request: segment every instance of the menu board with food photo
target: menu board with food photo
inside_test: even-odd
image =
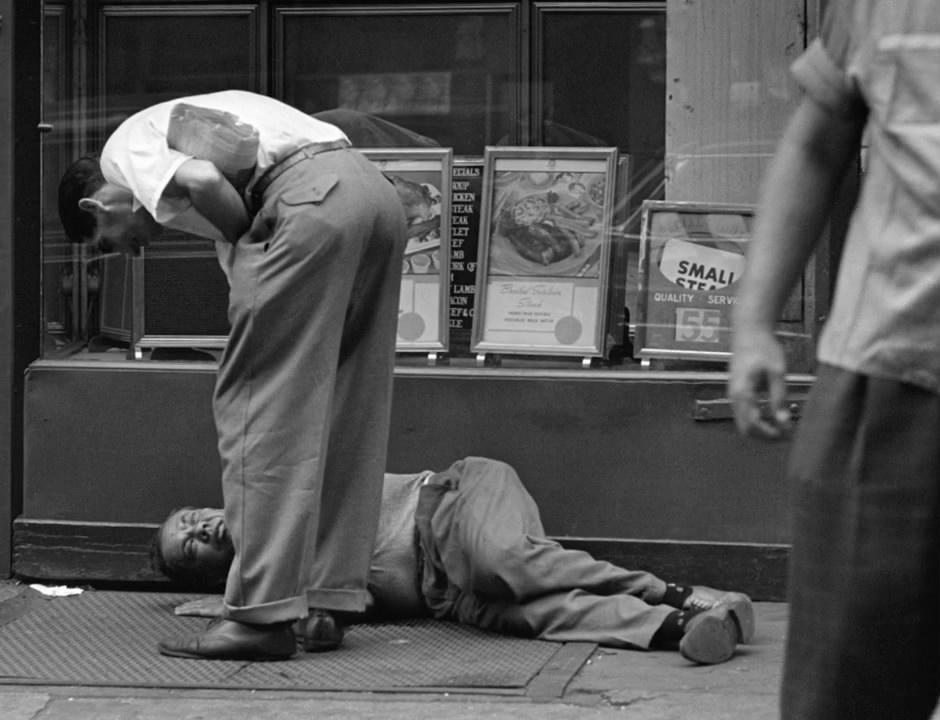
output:
[[[447,350],[450,273],[450,187],[453,157],[451,148],[431,148],[390,150],[365,148],[361,151],[378,167],[393,184],[403,204],[407,225],[408,238],[403,263],[396,348],[399,353]]]
[[[640,358],[669,358],[726,361],[730,354],[731,312],[736,299],[737,285],[745,271],[745,250],[753,232],[753,206],[645,201],[642,210],[636,346]]]
[[[610,233],[617,148],[551,148],[487,147],[484,156],[483,199],[477,283],[477,308],[474,318],[473,352],[594,356],[601,354],[610,259]]]

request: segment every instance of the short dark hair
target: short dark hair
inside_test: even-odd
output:
[[[64,173],[58,186],[58,210],[60,221],[69,240],[76,243],[86,242],[93,237],[96,229],[96,219],[93,214],[81,209],[78,204],[82,198],[91,196],[107,182],[101,171],[98,159],[91,157],[82,157],[71,165]]]
[[[206,567],[197,567],[183,560],[176,562],[168,563],[162,552],[162,532],[167,520],[163,521],[152,537],[150,545],[150,565],[153,570],[160,573],[176,584],[186,589],[198,592],[212,593],[221,591],[224,587],[228,571],[228,566],[216,572],[210,572]],[[168,514],[167,519],[187,507],[175,509]]]

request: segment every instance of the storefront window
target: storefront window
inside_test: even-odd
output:
[[[42,276],[44,351],[47,355],[67,351],[77,346],[77,339],[83,336],[80,284],[81,269],[78,259],[60,226],[56,210],[56,187],[55,180],[70,160],[68,143],[48,143],[44,145],[43,164],[44,185],[42,198],[43,266]],[[68,103],[70,76],[66,68],[70,68],[66,8],[62,6],[46,7],[43,38],[43,106],[46,117],[51,117]]]
[[[431,138],[458,155],[479,155],[485,147],[509,138],[513,123],[520,115],[522,80],[517,31],[520,16],[516,7],[490,11],[485,8],[446,10],[399,9],[389,6],[356,12],[334,8],[328,11],[282,8],[277,14],[275,81],[278,95],[291,104],[312,113],[338,107],[375,115]]]
[[[311,114],[339,108],[368,114],[404,127],[452,150],[455,178],[452,201],[451,304],[439,309],[451,318],[449,342],[440,362],[488,367],[500,363],[542,365],[556,361],[549,352],[532,358],[523,348],[486,359],[474,349],[474,287],[483,258],[476,255],[485,220],[496,221],[496,208],[484,206],[495,195],[479,181],[496,178],[480,165],[489,148],[545,148],[544,163],[564,162],[568,149],[614,149],[617,160],[609,175],[611,215],[581,234],[556,232],[573,245],[604,232],[605,251],[568,262],[570,278],[599,273],[593,292],[603,294],[599,350],[589,358],[560,358],[561,365],[630,371],[642,367],[634,347],[639,299],[643,202],[669,199],[670,164],[668,107],[678,82],[668,70],[667,2],[557,2],[328,4],[292,2],[214,3],[196,1],[159,3],[46,0],[45,5],[44,265],[43,269],[45,356],[150,359],[189,357],[213,360],[224,342],[226,287],[210,241],[169,232],[140,258],[106,257],[68,242],[57,220],[55,187],[63,170],[75,157],[98,152],[112,129],[135,110],[174,97],[237,87],[275,96]],[[564,183],[566,208],[560,208],[555,184],[543,193],[553,212],[580,213],[604,203],[586,195],[594,155],[588,153],[571,168],[551,175],[555,183]],[[577,294],[581,283],[562,278]]]

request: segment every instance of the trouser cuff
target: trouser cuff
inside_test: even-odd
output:
[[[294,621],[307,615],[307,604],[304,597],[294,597],[268,603],[245,606],[234,606],[226,602],[223,607],[223,618],[243,623],[263,625]]]
[[[306,594],[306,607],[341,612],[361,613],[366,610],[370,594],[365,590],[337,589],[307,589]]]

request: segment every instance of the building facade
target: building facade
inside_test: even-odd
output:
[[[112,129],[137,109],[175,97],[232,88],[269,94],[312,114],[340,109],[392,122],[437,143],[437,236],[431,265],[406,264],[403,282],[416,293],[430,282],[423,270],[437,268],[432,299],[403,309],[436,332],[427,344],[400,323],[389,471],[441,468],[464,455],[489,455],[514,464],[541,506],[549,534],[617,562],[746,589],[758,598],[782,598],[788,539],[788,494],[781,472],[787,448],[737,437],[725,397],[727,322],[760,178],[799,93],[786,71],[819,26],[820,0],[670,0],[663,2],[490,2],[450,3],[252,2],[48,0],[34,4],[0,0],[0,105],[12,109],[0,119],[0,258],[0,379],[0,462],[0,572],[38,579],[150,582],[145,546],[154,527],[174,506],[221,503],[210,401],[217,353],[224,342],[226,288],[211,243],[170,233],[140,258],[107,257],[67,241],[56,215],[56,181],[73,158],[98,152]],[[814,342],[827,310],[840,228],[832,227],[828,252],[814,258],[779,321],[790,355],[792,402],[796,413],[812,380]],[[500,232],[501,203],[525,190],[548,205],[567,203],[565,213],[591,213],[591,229],[546,220],[575,249],[562,259],[536,263]],[[512,322],[536,322],[500,297],[508,282],[530,294],[549,288],[572,306],[545,336],[513,329]],[[422,152],[386,147],[392,166],[411,173]],[[513,195],[502,195],[498,183],[516,176]],[[590,195],[599,178],[607,194]]]

